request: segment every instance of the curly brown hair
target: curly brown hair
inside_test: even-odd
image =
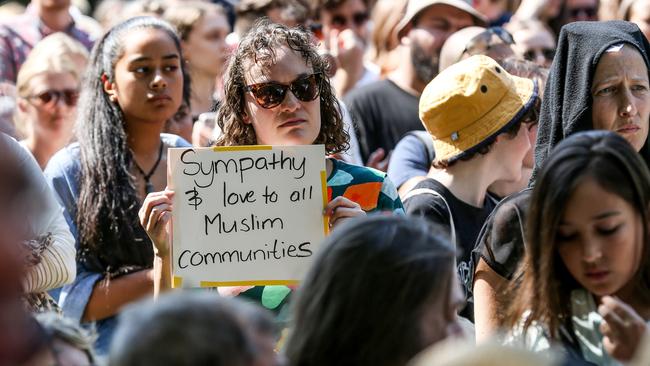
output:
[[[285,46],[301,55],[306,62],[313,68],[314,73],[325,75],[328,67],[327,62],[319,55],[310,35],[307,31],[301,28],[289,28],[283,25],[270,23],[266,18],[255,24],[251,30],[242,39],[235,54],[232,56],[224,78],[225,96],[219,108],[217,122],[222,131],[222,135],[217,142],[218,146],[256,145],[257,141],[254,129],[251,124],[245,123],[242,117],[246,112],[244,100],[246,83],[244,75],[244,65],[248,62],[267,66],[274,63],[277,49]],[[335,154],[345,151],[349,146],[349,136],[345,130],[338,100],[327,77],[322,77],[320,84],[320,106],[321,128],[320,132],[313,144],[324,144],[327,154]]]

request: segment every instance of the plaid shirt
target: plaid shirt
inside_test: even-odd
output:
[[[36,43],[45,37],[55,32],[44,24],[40,19],[33,6],[29,6],[25,13],[15,18],[0,25],[0,82],[10,82],[15,85],[18,71],[29,53]],[[68,35],[82,44],[90,51],[93,45],[94,41],[88,33],[78,28],[73,20],[64,32]]]

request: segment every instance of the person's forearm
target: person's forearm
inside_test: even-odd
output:
[[[83,322],[101,320],[117,314],[122,306],[144,297],[152,294],[154,278],[153,269],[148,269],[125,275],[109,280],[104,279],[96,283],[85,310],[82,319]]]
[[[155,255],[153,268],[154,274],[154,298],[157,298],[161,293],[169,290],[172,286],[172,281],[171,258],[169,254],[160,257]]]
[[[508,281],[495,272],[480,258],[477,267],[473,289],[474,303],[474,311],[476,338],[477,343],[489,341],[494,334],[500,329],[501,320],[497,310],[507,305],[507,300],[503,299],[503,290],[507,287]]]
[[[24,279],[24,289],[26,293],[33,293],[47,291],[64,285],[70,283],[74,280],[76,271],[76,265],[74,259],[74,246],[71,251],[67,248],[59,246],[55,243],[43,251],[39,263],[29,268]]]

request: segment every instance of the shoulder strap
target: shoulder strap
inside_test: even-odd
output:
[[[412,190],[408,192],[404,198],[404,201],[414,196],[424,194],[430,194],[438,197],[442,199],[444,203],[449,214],[449,218],[451,231],[451,239],[454,244],[457,245],[456,238],[456,233],[455,226],[451,210],[445,198],[438,192],[432,189],[428,188],[418,188]]]
[[[495,204],[495,209],[500,202],[501,201],[488,192],[486,195],[487,199],[493,203]]]

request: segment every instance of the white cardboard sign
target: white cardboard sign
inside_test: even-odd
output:
[[[169,148],[169,187],[175,191],[173,206],[173,237],[172,252],[174,287],[199,287],[295,284],[306,274],[314,255],[327,233],[328,223],[322,212],[327,203],[325,153],[323,144],[302,146],[245,146],[202,148]]]

